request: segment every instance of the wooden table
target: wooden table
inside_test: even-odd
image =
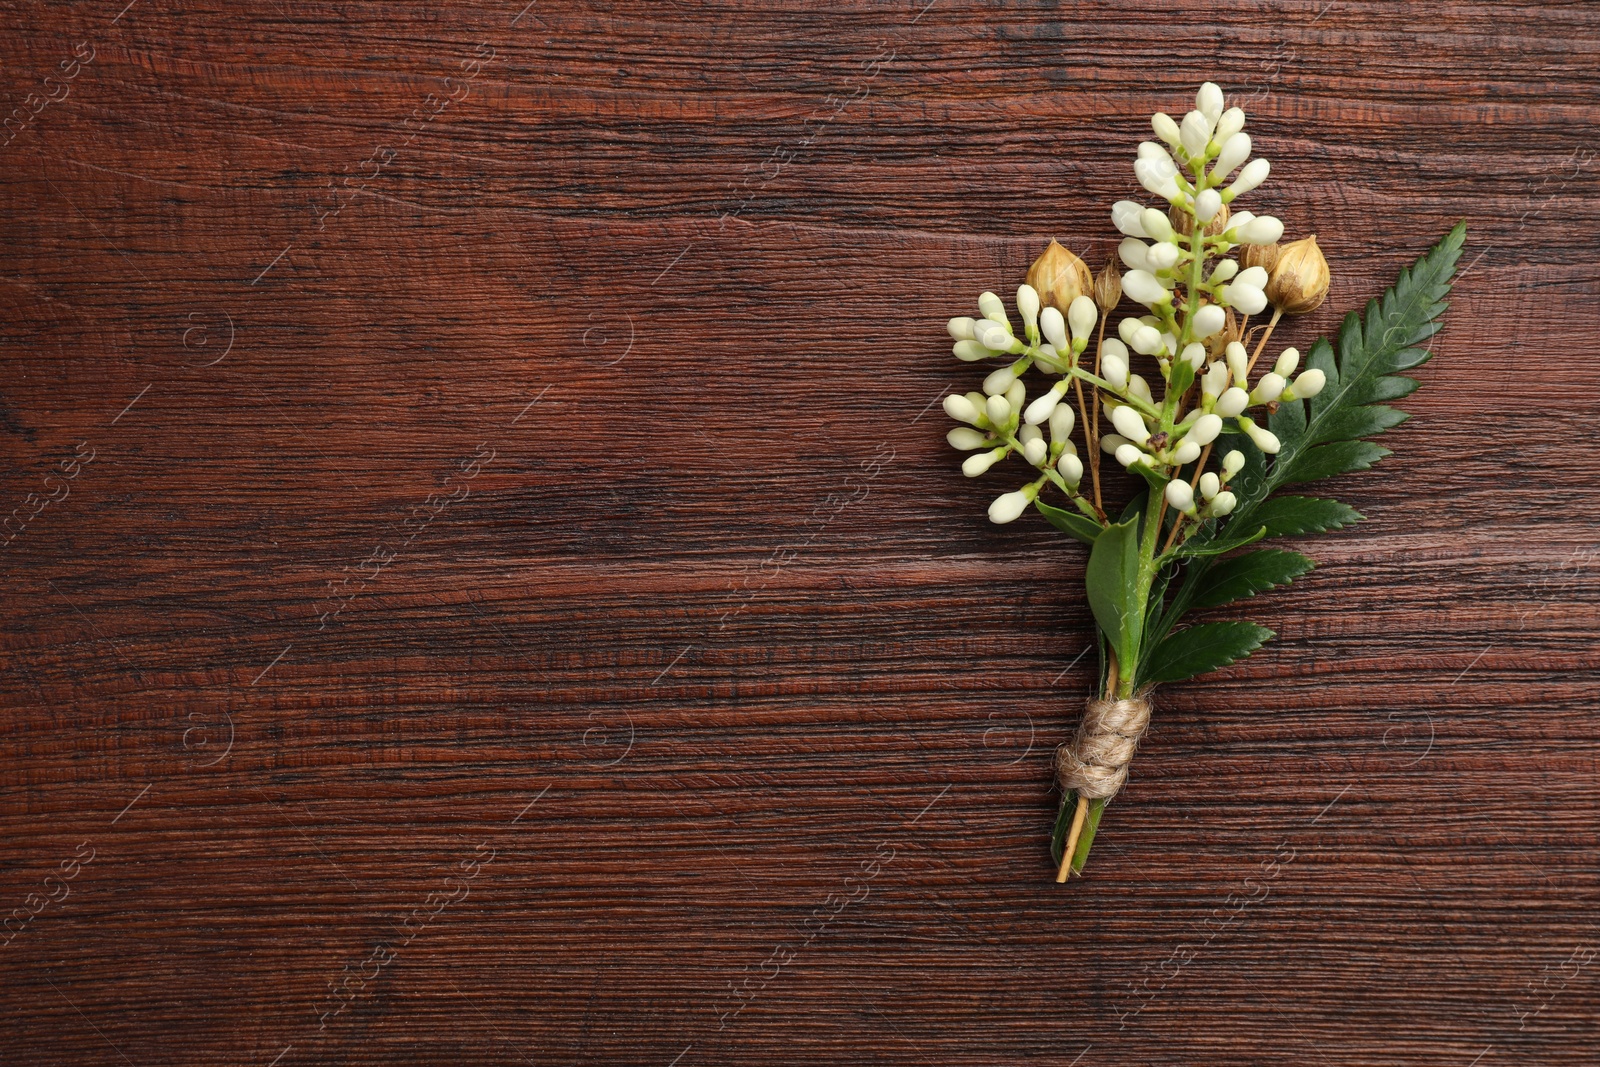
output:
[[[1264,3],[428,4],[252,0],[0,2],[3,480],[4,725],[0,745],[0,1053],[4,1064],[589,1064],[1592,1065],[1600,1033],[1597,649],[1600,451],[1595,450],[1600,9],[1586,3]],[[1280,637],[1244,665],[1161,692],[1155,722],[1081,883],[1054,886],[1043,839],[1055,808],[1048,767],[1093,682],[1080,550],[1035,518],[996,528],[982,514],[1002,482],[961,478],[936,399],[977,379],[949,356],[943,324],[985,289],[1008,290],[1051,235],[1100,265],[1149,112],[1182,109],[1208,76],[1244,105],[1274,178],[1255,199],[1327,249],[1336,283],[1327,306],[1279,335],[1303,344],[1373,296],[1462,216],[1472,221],[1462,280],[1391,461],[1338,487],[1371,521],[1306,545],[1320,569],[1249,610]]]

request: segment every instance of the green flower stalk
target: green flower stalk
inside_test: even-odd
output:
[[[1123,272],[1108,268],[1091,282],[1081,260],[1053,241],[1027,275],[1049,288],[1020,285],[1014,301],[1021,332],[998,295],[982,293],[977,315],[948,322],[956,357],[969,362],[1002,360],[976,391],[946,397],[944,410],[959,423],[947,441],[969,455],[961,469],[976,478],[1015,456],[1029,472],[1023,485],[994,499],[987,514],[994,523],[1014,522],[1030,509],[1090,548],[1085,573],[1087,597],[1097,625],[1102,681],[1072,740],[1056,753],[1062,801],[1052,840],[1059,881],[1082,871],[1106,805],[1120,790],[1149,719],[1151,690],[1234,663],[1274,635],[1243,620],[1178,625],[1190,611],[1209,610],[1291,582],[1314,565],[1297,551],[1247,548],[1263,538],[1324,532],[1357,522],[1362,516],[1334,500],[1276,493],[1279,489],[1369,467],[1389,451],[1366,440],[1407,417],[1383,402],[1404,398],[1419,384],[1400,374],[1429,358],[1417,345],[1435,333],[1466,231],[1460,225],[1361,315],[1348,315],[1335,345],[1319,339],[1303,361],[1298,348],[1283,348],[1259,374],[1256,368],[1280,319],[1319,307],[1330,288],[1329,266],[1312,236],[1280,246],[1283,222],[1231,206],[1264,183],[1271,167],[1252,153],[1243,110],[1225,107],[1221,88],[1207,82],[1181,122],[1159,113],[1151,121],[1158,139],[1139,145],[1134,176],[1164,207],[1120,200],[1111,209]],[[1112,461],[1132,476],[1137,490],[1117,514],[1106,511],[1101,469]],[[1106,330],[1124,297],[1143,307]],[[1271,319],[1252,330],[1248,321],[1271,306]]]

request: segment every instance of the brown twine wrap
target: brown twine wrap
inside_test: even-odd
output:
[[[1147,695],[1142,693],[1128,699],[1096,699],[1089,701],[1073,741],[1057,750],[1057,777],[1061,787],[1091,799],[1109,799],[1117,793],[1126,781],[1128,769],[1137,744],[1148,726],[1151,708]]]

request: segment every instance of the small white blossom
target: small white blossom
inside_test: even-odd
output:
[[[1158,241],[1169,241],[1175,236],[1167,213],[1152,207],[1144,209],[1140,217],[1141,225],[1149,237]]]
[[[1299,375],[1295,380],[1292,388],[1297,397],[1307,399],[1317,396],[1324,388],[1326,384],[1326,375],[1321,369],[1310,369]]]
[[[1256,188],[1264,182],[1270,170],[1270,163],[1264,158],[1258,157],[1245,165],[1234,181],[1223,193],[1223,199],[1225,203]]]
[[[1211,136],[1213,125],[1200,111],[1190,111],[1180,125],[1180,139],[1182,147],[1190,157],[1201,157],[1204,153]]]
[[[1118,433],[1130,441],[1141,444],[1148,440],[1150,432],[1139,412],[1129,405],[1122,405],[1113,409],[1110,413],[1111,420]]]
[[[1101,436],[1100,441],[1100,448],[1105,453],[1114,455],[1120,447],[1129,443],[1126,439],[1115,433],[1109,433]]]
[[[1185,347],[1180,357],[1198,372],[1204,363],[1206,352],[1205,346],[1198,342],[1194,342]]]
[[[1148,159],[1140,159],[1135,162],[1134,169],[1136,178],[1144,188],[1153,194],[1171,202],[1181,196],[1176,181],[1176,171],[1169,165],[1163,166],[1159,161]]]
[[[1067,317],[1072,336],[1075,340],[1086,340],[1093,331],[1098,320],[1099,314],[1098,309],[1093,298],[1086,295],[1079,295],[1069,307]]]
[[[988,516],[995,524],[1005,524],[1013,521],[1022,515],[1032,498],[1025,489],[1005,494],[993,500],[988,510]]]
[[[1025,330],[1032,337],[1036,331],[1041,305],[1040,297],[1037,292],[1031,285],[1024,284],[1017,289],[1017,305],[1019,313],[1024,322]]]
[[[1244,127],[1246,118],[1245,113],[1241,108],[1233,107],[1223,112],[1219,119],[1213,137],[1220,144],[1225,144],[1228,139]]]
[[[1126,390],[1128,379],[1128,364],[1125,357],[1110,353],[1105,353],[1101,359],[1101,375],[1111,386],[1115,391],[1122,392]]]
[[[1011,406],[1004,395],[990,395],[986,402],[985,412],[991,423],[998,427],[1003,427],[1009,422],[1012,416]]]
[[[1270,372],[1260,378],[1255,388],[1251,391],[1250,400],[1251,405],[1267,404],[1278,400],[1282,395],[1287,384],[1282,376],[1274,372]]]
[[[1248,159],[1252,145],[1249,135],[1242,132],[1232,134],[1223,144],[1211,172],[1212,179],[1220,182]]]
[[[1136,446],[1130,443],[1119,445],[1114,453],[1116,459],[1123,467],[1129,467],[1145,458],[1145,453]]]
[[[987,452],[977,453],[970,456],[963,462],[962,467],[963,474],[970,478],[979,476],[986,472],[997,462],[1009,453],[1010,449],[1005,447],[1000,447]]]
[[[1209,126],[1214,127],[1219,120],[1223,112],[1225,102],[1223,92],[1216,83],[1208,81],[1202,84],[1197,93],[1196,102],[1196,108],[1205,118]]]
[[[1035,438],[1025,443],[1023,453],[1025,461],[1031,465],[1037,467],[1045,463],[1048,453],[1048,446],[1042,438]]]
[[[1222,393],[1213,408],[1213,413],[1225,418],[1237,416],[1249,406],[1249,395],[1245,390],[1234,385]]]
[[[952,339],[956,341],[969,340],[976,340],[973,330],[975,321],[972,317],[955,317],[948,320],[947,329]]]
[[[1049,415],[1049,423],[1050,435],[1052,442],[1065,446],[1071,453],[1076,451],[1070,437],[1075,421],[1075,413],[1070,405],[1060,405]]]
[[[1275,363],[1274,372],[1286,378],[1293,374],[1299,363],[1300,354],[1297,348],[1291,347],[1285,349],[1279,356]]]
[[[1068,348],[1068,342],[1064,319],[1059,310],[1052,306],[1043,309],[1040,322],[1041,331],[1048,342],[1058,352],[1065,352]]]
[[[1221,491],[1209,502],[1208,511],[1211,515],[1219,517],[1229,515],[1236,506],[1237,500],[1234,494],[1228,491]]]
[[[979,342],[975,340],[964,340],[956,341],[952,350],[955,356],[963,361],[970,362],[989,358],[993,353]]]
[[[1199,224],[1209,224],[1221,207],[1221,195],[1216,189],[1205,189],[1195,197],[1194,208],[1194,216]]]
[[[1171,453],[1173,463],[1180,466],[1193,462],[1201,455],[1202,446],[1191,441],[1185,440]]]
[[[1190,321],[1192,336],[1199,339],[1207,338],[1220,331],[1226,324],[1226,313],[1220,305],[1208,304],[1194,313]]]
[[[1070,453],[1064,453],[1057,462],[1057,470],[1069,486],[1076,486],[1081,480],[1084,470],[1082,462],[1077,455]]]
[[[952,394],[944,398],[943,407],[948,416],[958,421],[976,425],[982,417],[982,414],[974,403],[965,396],[960,394]]]
[[[989,436],[974,428],[964,426],[952,428],[947,434],[947,440],[950,445],[958,450],[969,451],[982,447],[989,442]]]
[[[1069,386],[1070,379],[1062,379],[1049,390],[1030,403],[1024,412],[1023,421],[1029,425],[1037,425],[1052,417]],[[1065,410],[1071,411],[1070,407]]]
[[[1281,447],[1279,439],[1270,431],[1246,417],[1241,416],[1238,421],[1240,426],[1262,452],[1269,454],[1276,454]]]
[[[1220,433],[1223,425],[1222,417],[1214,413],[1209,413],[1200,416],[1191,427],[1185,436],[1185,440],[1202,446],[1212,443]]]
[[[1129,237],[1136,238],[1147,238],[1151,236],[1145,232],[1140,221],[1145,206],[1130,200],[1123,200],[1115,203],[1112,208],[1112,223],[1118,231]]]
[[[1152,127],[1157,136],[1171,146],[1178,147],[1181,143],[1181,134],[1177,123],[1167,113],[1156,113],[1152,118]]]
[[[1166,501],[1175,509],[1186,514],[1191,514],[1195,512],[1194,496],[1190,485],[1180,479],[1175,479],[1167,484],[1165,491]]]
[[[1171,303],[1172,292],[1161,284],[1153,275],[1143,270],[1130,270],[1122,275],[1122,285],[1125,294],[1136,302],[1149,306]]]
[[[1003,302],[995,293],[986,291],[980,295],[978,302],[979,308],[984,318],[1006,324],[1009,330],[1009,325]]]
[[[1216,473],[1208,471],[1200,477],[1199,486],[1202,497],[1208,501],[1213,500],[1218,494],[1220,490],[1220,481]]]
[[[1222,466],[1224,473],[1224,481],[1233,478],[1244,467],[1245,459],[1243,453],[1237,450],[1232,450],[1223,457]]]

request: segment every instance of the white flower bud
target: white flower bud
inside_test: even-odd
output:
[[[1109,454],[1115,454],[1118,448],[1130,443],[1118,434],[1108,433],[1100,437],[1100,446],[1103,452]]]
[[[1172,453],[1172,461],[1179,466],[1195,461],[1200,455],[1202,450],[1201,445],[1185,440]]]
[[[977,340],[988,349],[997,352],[1005,352],[1009,350],[1014,340],[1013,335],[1000,324],[990,319],[986,319],[976,322]]]
[[[1263,289],[1252,286],[1242,281],[1236,281],[1223,287],[1221,294],[1222,299],[1231,307],[1246,315],[1256,315],[1266,307],[1268,302]]]
[[[1181,256],[1181,251],[1175,244],[1167,243],[1160,243],[1150,248],[1146,257],[1146,265],[1144,269],[1153,271],[1169,270],[1175,266]]]
[[[1212,515],[1219,517],[1228,515],[1235,509],[1237,502],[1235,495],[1228,491],[1221,491],[1210,502],[1208,510]]]
[[[1220,305],[1208,304],[1195,312],[1191,320],[1191,335],[1198,339],[1204,339],[1220,331],[1226,325],[1226,312]]]
[[[1023,284],[1017,289],[1016,300],[1019,313],[1024,323],[1025,329],[1030,332],[1036,328],[1041,305],[1040,298],[1037,292],[1031,285]]]
[[[1007,317],[1003,303],[997,295],[992,292],[984,292],[978,299],[979,310],[985,318],[998,322],[1007,322]]]
[[[1127,362],[1128,358],[1128,349],[1122,341],[1115,338],[1107,338],[1102,341],[1099,350],[1102,356],[1115,355]],[[1137,320],[1133,320],[1135,329],[1140,325]]]
[[[1252,405],[1271,403],[1278,400],[1287,384],[1283,377],[1274,372],[1269,372],[1261,377],[1250,395],[1250,401]]]
[[[1213,179],[1220,180],[1225,178],[1248,159],[1252,144],[1248,134],[1241,132],[1232,135],[1222,144],[1220,152],[1211,172]]]
[[[1136,158],[1148,158],[1172,167],[1176,172],[1177,168],[1171,155],[1165,147],[1153,141],[1142,141],[1137,147]]]
[[[1270,172],[1270,163],[1264,158],[1258,157],[1244,166],[1235,180],[1224,192],[1223,197],[1225,203],[1256,188],[1264,182]],[[1260,243],[1273,243],[1269,241]]]
[[[1224,479],[1230,479],[1239,473],[1245,464],[1245,458],[1241,451],[1232,450],[1223,457],[1222,468],[1224,472]]]
[[[1162,286],[1152,274],[1142,270],[1132,270],[1122,274],[1122,284],[1125,295],[1137,302],[1149,306],[1171,302],[1172,295],[1171,291]]]
[[[1182,147],[1190,157],[1202,157],[1212,132],[1212,124],[1200,111],[1190,111],[1180,125],[1180,139]]]
[[[1263,453],[1276,454],[1281,446],[1278,438],[1267,429],[1258,425],[1252,420],[1243,416],[1239,420],[1240,426]]]
[[[1098,321],[1099,313],[1093,298],[1086,295],[1079,295],[1069,307],[1067,316],[1073,339],[1086,339],[1093,331]]]
[[[961,470],[966,477],[977,477],[983,474],[1008,453],[1009,449],[1001,447],[986,452],[974,453],[963,462]]]
[[[1229,371],[1227,365],[1221,361],[1216,361],[1209,366],[1201,381],[1203,396],[1215,397],[1221,394],[1227,387],[1229,380]]]
[[[1019,427],[1016,435],[1019,442],[1025,446],[1032,440],[1043,440],[1043,431],[1036,425],[1030,425],[1024,424]]]
[[[1221,88],[1215,83],[1209,81],[1202,84],[1197,93],[1196,102],[1196,108],[1204,117],[1209,125],[1214,126],[1218,121],[1223,112],[1224,104],[1224,97]]]
[[[1118,243],[1118,257],[1128,269],[1157,270],[1150,258],[1151,247],[1142,240],[1129,237]]]
[[[1023,409],[1026,392],[1025,385],[1020,380],[1013,383],[1011,387],[1006,391],[1005,396],[1012,411],[1019,412]]]
[[[991,504],[988,510],[988,519],[997,524],[1005,524],[1013,521],[1023,514],[1031,500],[1025,491],[1015,491],[996,498]]]
[[[1017,379],[1015,372],[1009,367],[1004,367],[991,372],[985,379],[982,385],[982,390],[987,396],[1003,395]]]
[[[1220,144],[1225,144],[1230,137],[1243,129],[1246,119],[1245,111],[1238,107],[1232,107],[1223,112],[1218,121],[1213,137]]]
[[[1040,318],[1040,329],[1046,340],[1059,352],[1064,352],[1067,348],[1067,337],[1062,313],[1051,305],[1043,309]]]
[[[1128,365],[1125,358],[1112,354],[1104,354],[1101,360],[1101,375],[1111,386],[1115,390],[1120,392],[1126,390],[1128,379]]]
[[[1028,441],[1024,444],[1023,455],[1026,462],[1033,466],[1038,467],[1045,462],[1048,454],[1048,446],[1042,438],[1036,438]]]
[[[1146,190],[1171,202],[1179,197],[1179,191],[1175,178],[1175,172],[1169,167],[1164,167],[1157,161],[1145,159],[1135,161],[1134,169],[1136,178]],[[1141,224],[1144,217],[1141,214]]]
[[[1212,272],[1209,280],[1214,284],[1224,283],[1235,277],[1239,269],[1238,261],[1229,259],[1220,261]]]
[[[1120,405],[1110,412],[1111,422],[1119,434],[1130,441],[1140,443],[1147,441],[1150,435],[1149,430],[1139,412],[1129,405]]]
[[[1236,341],[1229,343],[1225,348],[1225,359],[1233,383],[1243,388],[1247,386],[1248,352],[1240,342]]]
[[[1129,346],[1136,352],[1146,355],[1154,355],[1162,349],[1163,345],[1161,332],[1152,326],[1141,325],[1134,332]]]
[[[1004,395],[992,395],[987,398],[985,412],[991,423],[998,427],[1003,427],[1008,423],[1012,415],[1011,407]]]
[[[1264,289],[1268,283],[1269,275],[1263,267],[1256,265],[1248,268],[1239,273],[1235,281],[1258,289]],[[1252,218],[1251,222],[1262,221]]]
[[[1140,222],[1144,207],[1139,203],[1129,200],[1115,202],[1112,208],[1112,218],[1115,228],[1126,236],[1134,238],[1147,238],[1151,236],[1145,232]]]
[[[1137,318],[1130,317],[1122,319],[1118,326],[1118,333],[1120,340],[1124,343],[1131,343],[1132,336],[1145,324]],[[1103,354],[1105,349],[1101,348]]]
[[[1082,462],[1076,454],[1066,453],[1057,460],[1057,470],[1069,486],[1075,486],[1081,481],[1084,469]]]
[[[1136,446],[1130,443],[1119,445],[1114,453],[1116,460],[1124,467],[1128,467],[1143,459],[1145,454]]]
[[[1199,224],[1208,224],[1214,218],[1221,207],[1221,194],[1214,188],[1201,191],[1195,198],[1194,216]]]
[[[1156,113],[1152,118],[1152,127],[1157,136],[1168,144],[1175,147],[1181,144],[1181,134],[1178,124],[1168,115],[1164,113]]]
[[[1185,436],[1185,440],[1202,446],[1212,443],[1220,433],[1223,427],[1222,417],[1215,413],[1208,413],[1200,416],[1191,427]]]
[[[1204,363],[1206,352],[1205,346],[1198,342],[1193,342],[1184,348],[1181,357],[1184,361],[1188,362],[1193,369],[1198,372]]]
[[[1326,375],[1322,370],[1313,368],[1305,371],[1296,378],[1293,384],[1293,390],[1297,397],[1304,399],[1309,399],[1319,395],[1326,385]]]
[[[1274,371],[1285,378],[1293,374],[1299,363],[1300,355],[1297,348],[1291,347],[1285,349],[1275,362]]]
[[[1226,390],[1218,399],[1212,412],[1224,418],[1236,416],[1245,410],[1249,403],[1249,396],[1244,389],[1234,386]]]
[[[976,340],[960,340],[953,345],[952,351],[957,358],[969,362],[989,358],[993,353]]]
[[[1155,406],[1150,387],[1144,378],[1137,374],[1129,374],[1127,393],[1131,396],[1141,399],[1150,405]]]
[[[1037,425],[1052,417],[1068,387],[1069,379],[1063,379],[1037,398],[1026,408],[1023,421],[1028,425]]]
[[[956,341],[969,340],[975,340],[975,335],[973,331],[975,320],[970,317],[955,317],[948,320],[947,329],[952,339]]]
[[[1168,504],[1179,511],[1187,514],[1194,511],[1194,499],[1193,492],[1189,484],[1178,478],[1166,484],[1165,495]]]
[[[1202,497],[1208,501],[1213,500],[1218,494],[1221,488],[1219,479],[1216,473],[1208,471],[1201,475],[1199,482],[1199,487]]]
[[[1049,415],[1050,438],[1053,442],[1066,444],[1071,447],[1070,436],[1074,426],[1075,418],[1075,413],[1070,405],[1063,404],[1057,406]]]
[[[958,421],[970,424],[975,424],[979,421],[980,413],[975,404],[965,396],[960,394],[952,394],[944,398],[943,407],[947,415]]]
[[[968,451],[982,447],[988,443],[988,437],[980,431],[969,427],[956,427],[947,432],[947,441],[953,447],[959,450]]]
[[[1140,217],[1140,221],[1143,228],[1150,237],[1158,241],[1166,241],[1171,239],[1174,235],[1167,213],[1155,208],[1145,208]]]

